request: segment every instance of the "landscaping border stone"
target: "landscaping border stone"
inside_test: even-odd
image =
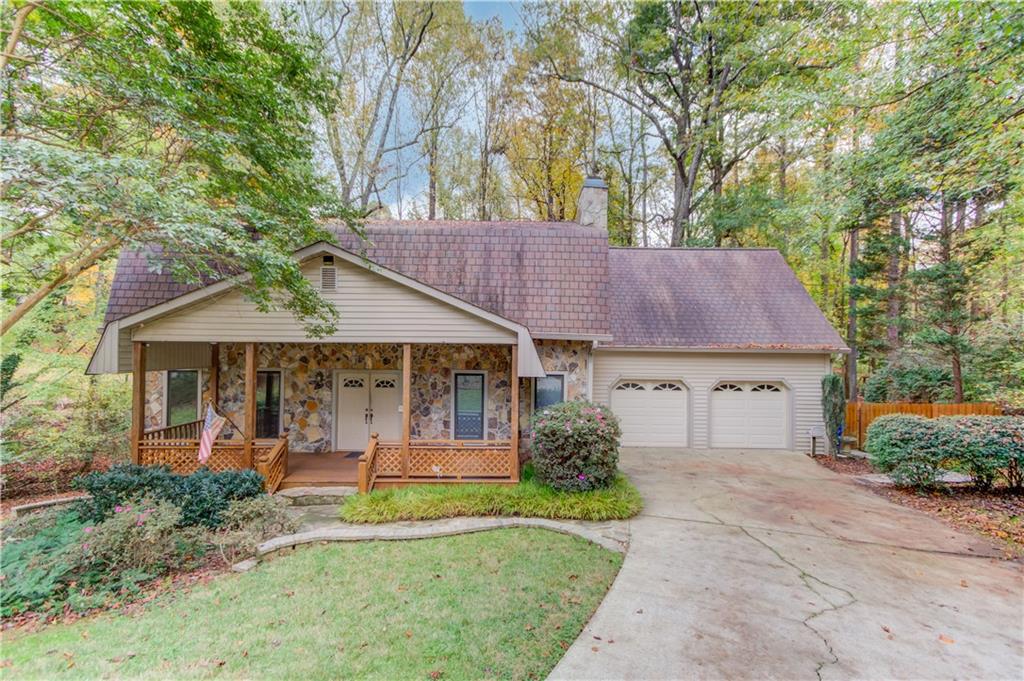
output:
[[[472,518],[463,517],[434,521],[423,521],[368,525],[348,525],[320,528],[273,538],[259,545],[256,557],[233,564],[232,571],[245,572],[256,566],[263,557],[276,552],[305,544],[324,542],[412,540],[449,536],[514,527],[544,529],[580,537],[609,550],[624,554],[628,547],[628,541],[603,532],[574,523],[540,518],[511,517],[507,518]],[[627,521],[623,521],[622,527],[626,526]]]

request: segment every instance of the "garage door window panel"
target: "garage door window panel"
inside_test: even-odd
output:
[[[740,383],[729,382],[720,384],[713,389],[711,404],[711,442],[713,447],[726,448],[756,448],[781,449],[787,446],[787,433],[789,429],[787,414],[787,403],[782,387],[774,383]]]
[[[688,416],[688,392],[681,382],[662,379],[625,379],[613,386],[611,402],[612,409],[619,418],[622,429],[622,445],[627,446],[683,447],[687,445]]]

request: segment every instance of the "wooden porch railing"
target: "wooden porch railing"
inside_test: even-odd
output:
[[[142,436],[142,440],[173,440],[178,439],[197,440],[200,438],[204,420],[196,420],[172,426],[146,431]]]
[[[972,415],[1002,415],[1002,408],[998,404],[990,402],[970,403],[888,403],[853,402],[847,403],[844,434],[855,439],[857,448],[862,447],[866,437],[868,427],[872,421],[880,416],[891,414],[911,414],[931,418],[943,416]]]
[[[165,437],[160,439],[144,438],[139,443],[139,464],[144,465],[167,465],[176,473],[186,475],[193,473],[203,466],[215,472],[247,469],[246,460],[245,441],[241,439],[221,439],[214,442],[210,457],[204,465],[198,461],[199,437],[192,438],[178,437]],[[264,476],[266,489],[271,492],[276,490],[287,473],[287,434],[277,439],[262,439],[253,441],[253,467]]]
[[[271,494],[277,491],[287,474],[288,460],[288,439],[286,433],[275,441],[269,441],[269,446],[263,441],[257,440],[253,448],[254,464],[255,470],[264,476],[266,491]]]
[[[372,490],[377,482],[404,483],[450,483],[486,481],[491,482],[514,482],[512,441],[508,440],[414,440],[409,443],[408,456],[403,458],[401,442],[380,442],[374,433],[365,453],[360,457],[359,480],[359,492],[364,493]]]
[[[377,453],[378,437],[378,433],[372,433],[367,447],[363,455],[360,456],[358,463],[358,473],[357,477],[358,491],[361,495],[371,491],[376,480],[378,469]]]

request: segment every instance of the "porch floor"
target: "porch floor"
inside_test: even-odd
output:
[[[355,486],[358,481],[358,456],[348,458],[349,451],[336,451],[332,452],[314,453],[289,452],[287,473],[279,489],[305,487]]]

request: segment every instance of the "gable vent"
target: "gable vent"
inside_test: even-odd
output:
[[[337,280],[337,272],[334,264],[334,260],[333,256],[324,256],[320,273],[320,289],[324,291],[332,291],[336,290]]]

